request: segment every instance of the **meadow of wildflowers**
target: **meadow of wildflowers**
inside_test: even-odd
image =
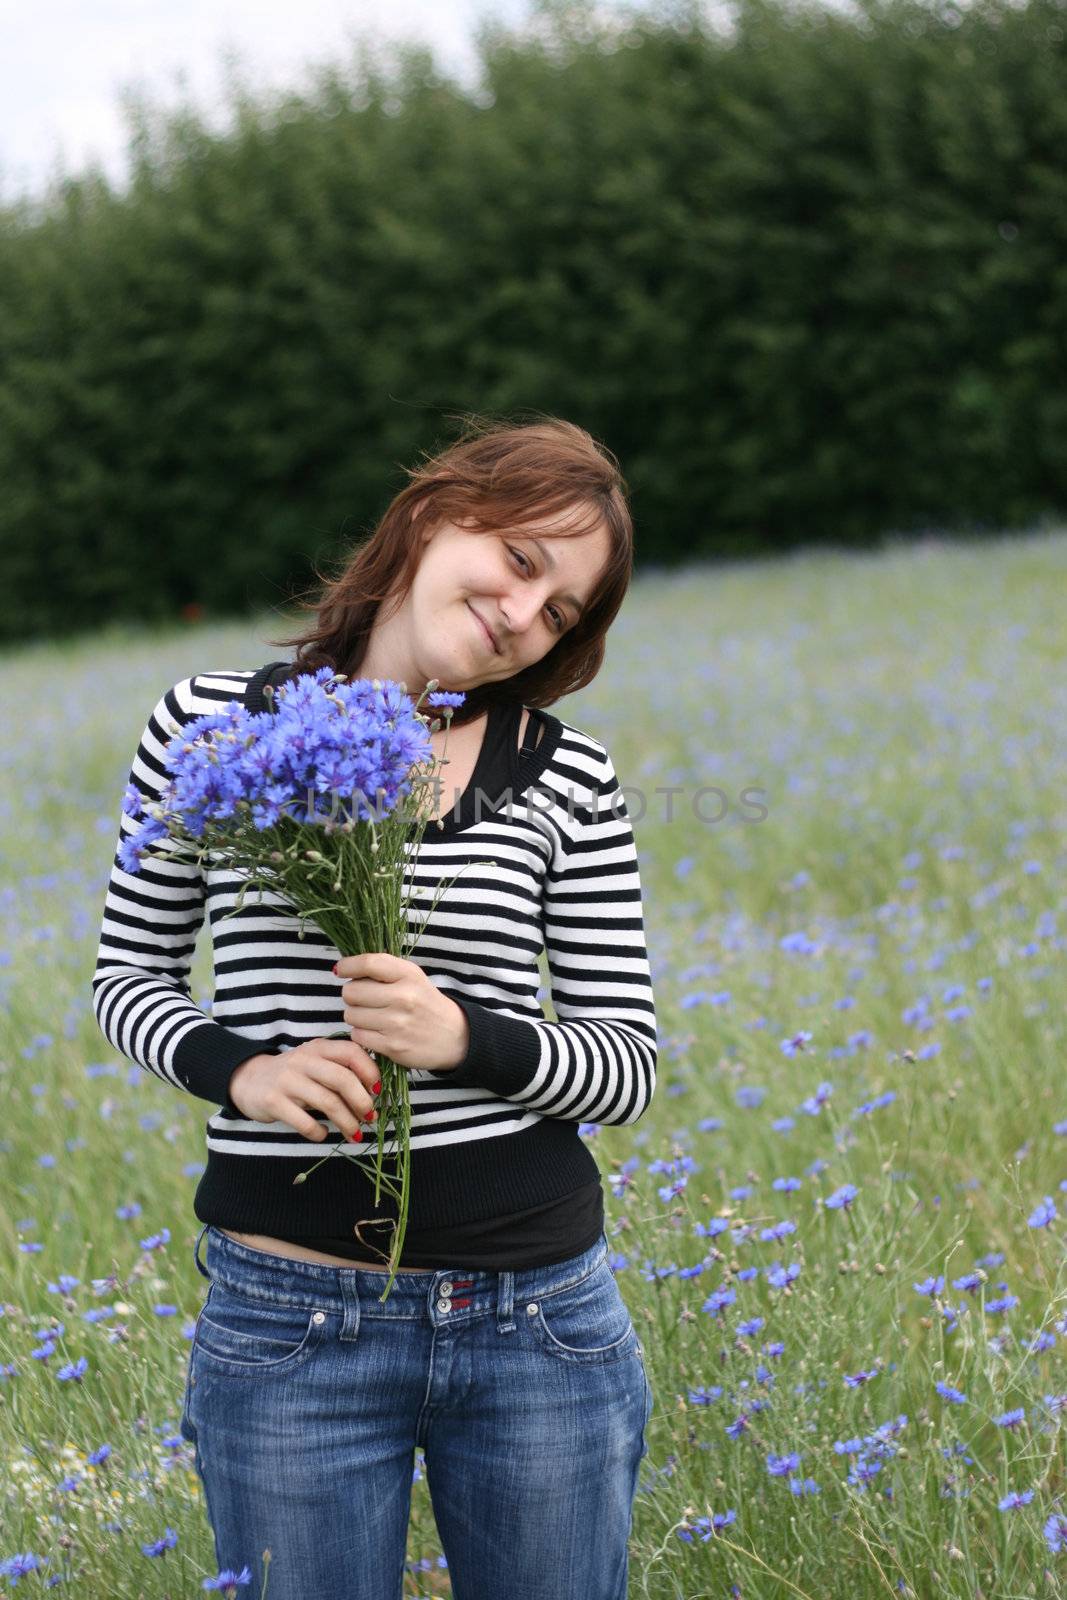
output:
[[[658,1094],[636,1127],[583,1127],[605,1177],[610,1259],[640,1334],[656,1400],[633,1518],[630,1594],[636,1598],[1067,1596],[1067,1022],[1063,1019],[1067,686],[1061,600],[1067,579],[1067,535],[956,545],[934,541],[855,557],[815,551],[790,560],[642,577],[612,631],[602,679],[555,710],[603,738],[623,779],[640,853],[661,1034]],[[95,1027],[88,986],[130,754],[159,690],[188,672],[271,660],[274,617],[260,627],[201,627],[160,638],[109,630],[93,644],[31,649],[0,660],[8,725],[1,830],[0,1075],[5,1216],[0,1236],[0,1586],[136,1597],[249,1593],[247,1571],[218,1572],[189,1447],[177,1432],[188,1343],[206,1286],[190,1259],[206,1107],[115,1056]],[[444,1596],[451,1591],[417,1455],[405,1594]],[[210,953],[203,936],[193,971],[193,998],[210,1005]]]

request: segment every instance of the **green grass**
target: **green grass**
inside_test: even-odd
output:
[[[630,1593],[652,1600],[701,1597],[1050,1596],[1067,1592],[1067,1549],[1054,1554],[1041,1530],[1052,1513],[1067,1516],[1063,1412],[1044,1402],[1067,1391],[1067,1096],[1064,985],[1067,535],[967,545],[934,542],[855,557],[828,553],[640,580],[612,632],[602,679],[554,709],[605,741],[626,789],[639,846],[662,1044],[656,1100],[637,1127],[585,1130],[604,1173],[612,1260],[641,1337],[656,1401],[634,1514]],[[186,673],[284,656],[265,639],[284,630],[270,617],[259,627],[189,629],[163,637],[109,631],[94,642],[28,650],[0,661],[8,734],[0,871],[0,1083],[4,1101],[0,1433],[4,1557],[33,1550],[82,1594],[190,1595],[216,1567],[189,1446],[176,1435],[190,1330],[205,1288],[190,1259],[206,1104],[169,1090],[110,1050],[91,1014],[89,984],[122,792],[142,722],[162,689]],[[412,1510],[407,1595],[449,1593],[422,1472]],[[833,1449],[905,1416],[870,1482],[849,1482],[857,1457]],[[795,1496],[765,1457],[794,1451],[820,1492]],[[731,814],[716,824],[693,813],[701,786],[723,790]],[[210,952],[203,938],[194,965],[193,997],[211,995]],[[65,1326],[48,1361],[33,1359],[36,1336],[55,1321]],[[1027,1222],[1046,1194],[1060,1213],[1047,1228]],[[985,1279],[972,1294],[951,1286],[979,1262]],[[179,1537],[162,1557],[141,1554],[168,1527]],[[800,1274],[776,1289],[765,1270],[777,1261]],[[913,1284],[935,1274],[947,1280],[940,1296],[920,1295]],[[858,1190],[848,1208],[823,1204],[844,1183]],[[1009,1490],[1034,1492],[1019,1510],[997,1509]],[[737,1517],[708,1538],[707,1517],[732,1511]],[[763,1242],[760,1231],[788,1219],[796,1230]],[[937,1380],[966,1393],[964,1405],[941,1399]],[[82,1356],[89,1364],[80,1381],[57,1375]],[[147,1251],[139,1242],[167,1228],[170,1243]],[[704,1308],[718,1289],[736,1295],[716,1312]],[[799,1110],[821,1084],[833,1085],[822,1104]],[[113,1272],[117,1285],[98,1296],[90,1283]],[[993,1420],[1021,1406],[1020,1426]],[[106,1441],[107,1463],[85,1462]]]

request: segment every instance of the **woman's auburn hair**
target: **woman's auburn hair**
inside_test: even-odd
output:
[[[579,619],[540,660],[510,678],[476,686],[451,715],[454,727],[478,717],[494,702],[546,707],[589,684],[599,673],[605,654],[605,635],[622,604],[632,576],[634,537],[626,484],[615,456],[581,427],[553,416],[529,423],[488,420],[467,414],[462,437],[418,466],[404,469],[412,481],[396,494],[371,534],[346,558],[335,577],[315,571],[322,588],[314,600],[297,602],[302,610],[316,612],[314,625],[299,635],[269,642],[297,649],[289,678],[325,667],[356,680],[380,604],[395,592],[400,605],[413,584],[424,546],[416,532],[465,519],[475,532],[545,531],[554,536],[584,533],[605,525],[610,537],[610,554],[598,588]],[[576,522],[543,530],[538,526],[545,518],[574,509]]]

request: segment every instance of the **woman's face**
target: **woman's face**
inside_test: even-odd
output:
[[[528,531],[475,532],[460,524],[446,523],[420,535],[424,552],[411,590],[392,616],[381,606],[358,676],[390,678],[417,694],[435,677],[443,689],[462,693],[486,682],[507,679],[542,659],[579,620],[579,607],[591,602],[610,554],[610,537],[604,524],[578,536],[552,533],[575,519],[573,512],[564,512]],[[496,649],[486,636],[485,626],[495,636]]]

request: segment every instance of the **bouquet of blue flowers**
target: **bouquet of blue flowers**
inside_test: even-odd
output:
[[[122,868],[136,874],[146,855],[227,867],[244,877],[232,915],[238,912],[252,887],[279,892],[299,913],[299,938],[310,918],[343,956],[375,951],[408,957],[421,936],[410,939],[405,871],[409,856],[416,857],[428,821],[427,792],[438,783],[429,735],[440,727],[419,710],[425,695],[429,706],[442,709],[446,726],[465,695],[437,691],[437,679],[413,702],[403,685],[377,679],[346,682],[344,675],[323,667],[279,687],[270,712],[251,713],[237,700],[186,724],[168,743],[163,760],[171,778],[159,801],[142,807],[140,793],[132,784],[124,796],[123,811],[140,826],[119,844]],[[375,1204],[384,1186],[399,1205],[384,1301],[393,1283],[406,1229],[410,1180],[410,1107],[407,1070],[380,1054],[375,1057],[382,1085],[378,1101]],[[399,1188],[383,1173],[385,1127],[391,1124],[397,1147]],[[342,1139],[329,1153],[361,1159]],[[425,916],[429,917],[448,884],[442,882]],[[293,1181],[304,1182],[321,1161]]]

